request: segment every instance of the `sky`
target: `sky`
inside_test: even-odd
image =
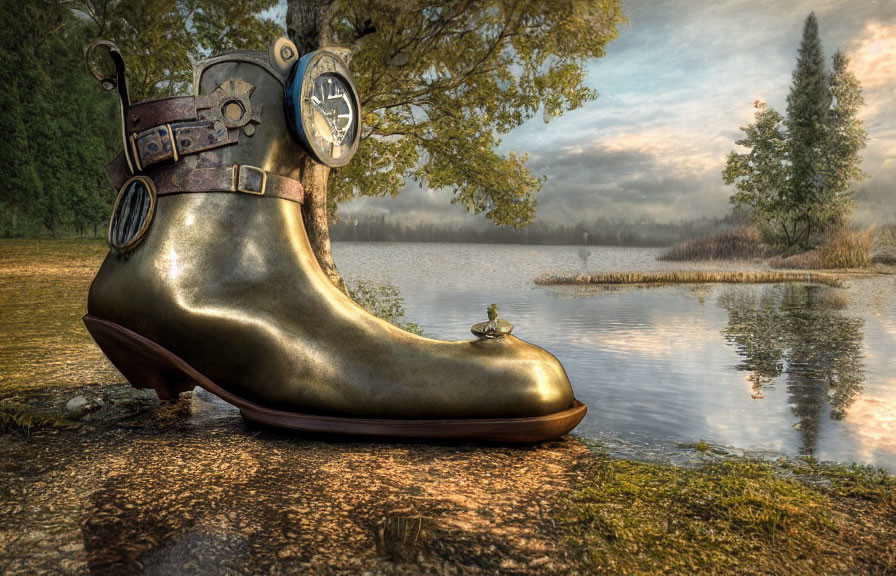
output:
[[[729,0],[725,1],[673,0],[658,1],[622,0],[623,11],[629,21],[607,48],[605,57],[588,61],[586,83],[600,94],[597,99],[546,124],[537,116],[504,137],[501,150],[529,154],[528,168],[535,174],[548,177],[538,198],[537,221],[577,223],[603,216],[637,221],[643,218],[664,222],[703,217],[722,217],[731,209],[728,199],[734,190],[720,179],[725,159],[743,133],[738,128],[752,121],[754,100],[760,99],[783,114],[805,19],[814,10],[827,63],[836,49],[845,51],[862,86],[867,104],[861,114],[869,139],[861,168],[870,176],[859,185],[855,215],[859,224],[896,220],[896,62],[896,0],[811,1]],[[467,215],[462,208],[450,205],[451,191],[425,189],[410,183],[397,199],[362,198],[339,206],[342,217],[382,215],[405,222],[430,221],[463,223],[482,218]]]

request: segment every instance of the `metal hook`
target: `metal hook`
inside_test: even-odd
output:
[[[124,60],[120,50],[113,42],[105,40],[99,40],[85,46],[85,64],[89,73],[100,82],[102,88],[109,91],[117,88],[120,103],[121,119],[121,130],[124,155],[131,173],[135,173],[135,166],[138,165],[132,155],[133,153],[128,145],[126,123],[128,110],[130,106],[130,99],[125,72],[126,68]],[[106,49],[115,67],[115,76],[108,76],[94,66],[91,58],[95,50],[101,47]]]

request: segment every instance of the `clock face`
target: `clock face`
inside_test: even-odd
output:
[[[305,55],[297,62],[287,81],[284,102],[289,126],[293,134],[306,151],[316,160],[330,167],[338,167],[346,165],[354,154],[359,143],[360,129],[360,106],[356,90],[347,67],[338,55],[322,50]]]
[[[311,127],[319,146],[326,150],[332,158],[338,160],[346,154],[354,140],[357,126],[357,115],[351,95],[351,90],[340,76],[330,73],[323,73],[316,78],[310,94],[307,99],[310,104],[312,120]]]

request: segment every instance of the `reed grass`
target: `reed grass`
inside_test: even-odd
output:
[[[872,243],[874,236],[873,229],[856,231],[843,226],[829,233],[824,242],[816,248],[807,252],[782,258],[774,258],[768,263],[772,268],[783,269],[811,269],[815,270],[826,269],[863,269],[872,267]]]
[[[745,226],[725,230],[720,232],[686,240],[678,243],[664,251],[658,258],[659,260],[672,261],[729,260],[749,260],[766,257],[768,250],[767,246],[761,242],[760,232],[755,228]]]
[[[842,287],[841,281],[832,276],[814,273],[800,273],[769,271],[725,272],[695,271],[675,271],[646,273],[642,272],[618,272],[589,275],[543,275],[535,279],[535,284],[542,285],[653,285],[676,284],[729,283],[744,284],[795,283],[820,284],[833,287]]]
[[[874,231],[871,248],[872,252],[872,261],[875,263],[896,265],[896,225],[892,224],[878,227]]]

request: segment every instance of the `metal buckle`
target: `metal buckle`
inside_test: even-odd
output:
[[[240,165],[238,169],[238,176],[236,189],[240,192],[258,195],[264,195],[266,187],[267,173],[262,169],[258,167],[249,165]]]

